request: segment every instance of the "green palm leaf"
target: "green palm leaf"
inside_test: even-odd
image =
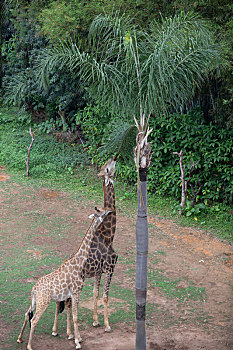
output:
[[[100,149],[100,153],[109,155],[116,154],[117,156],[121,155],[127,161],[132,160],[132,153],[135,146],[135,142],[136,138],[137,130],[136,126],[128,121],[123,119],[114,120],[108,127],[109,131],[108,138],[104,137],[103,143]]]
[[[208,24],[193,13],[182,13],[171,19],[162,19],[160,23],[152,22],[150,31],[145,32],[136,27],[127,16],[116,13],[108,16],[100,15],[96,17],[91,26],[89,35],[90,47],[89,52],[81,52],[77,45],[71,41],[49,50],[45,50],[38,60],[38,76],[44,86],[48,83],[49,73],[57,67],[68,67],[72,75],[77,75],[86,86],[95,100],[106,105],[116,113],[125,117],[140,116],[144,113],[155,115],[174,111],[191,102],[193,96],[196,90],[208,76],[210,72],[223,62],[220,45],[215,43],[214,36],[208,28]],[[127,126],[124,132],[118,134],[119,138],[125,137]]]

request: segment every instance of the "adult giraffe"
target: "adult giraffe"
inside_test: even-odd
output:
[[[84,279],[94,277],[94,287],[93,294],[94,298],[93,325],[95,327],[99,326],[97,309],[97,305],[99,294],[99,288],[102,274],[105,274],[104,291],[103,295],[104,307],[104,323],[106,332],[111,332],[111,328],[109,324],[108,315],[108,297],[111,280],[118,257],[113,248],[113,243],[116,227],[116,211],[115,202],[114,181],[115,167],[116,161],[111,157],[102,167],[98,175],[103,181],[104,205],[104,210],[108,210],[110,212],[108,216],[104,217],[103,221],[96,231],[90,249],[87,261],[82,271]],[[72,339],[74,337],[71,333],[71,310],[72,304],[71,299],[66,299],[65,304],[67,315],[67,331],[68,339]],[[52,335],[57,336],[57,329],[58,313],[63,311],[64,307],[64,303],[58,302],[56,306],[55,318]]]

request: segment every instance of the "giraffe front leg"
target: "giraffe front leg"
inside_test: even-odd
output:
[[[72,299],[70,298],[66,300],[65,305],[66,310],[67,314],[67,332],[68,340],[70,340],[74,339],[74,336],[72,332],[71,321],[71,313],[72,303]]]
[[[108,306],[108,298],[110,285],[111,281],[115,266],[117,261],[118,255],[114,253],[114,254],[111,255],[111,263],[110,268],[106,275],[105,279],[104,288],[103,300],[104,304],[104,318],[105,332],[110,332],[112,331],[110,326],[109,324],[108,315],[109,317]]]
[[[78,306],[80,294],[80,292],[72,297],[72,311],[73,315],[74,331],[74,335],[75,339],[76,349],[81,349],[81,345],[80,342],[82,342],[82,339],[79,332],[78,325]]]
[[[93,325],[94,327],[98,327],[99,326],[98,317],[98,310],[97,312],[98,304],[99,290],[101,278],[101,274],[97,275],[96,274],[94,281],[94,285],[93,294],[94,300],[93,317]]]
[[[103,298],[104,306],[104,318],[105,332],[111,332],[111,328],[109,324],[108,315],[109,317],[108,306],[108,301],[109,289],[113,272],[112,272],[108,274],[107,274],[105,279],[104,290]]]
[[[109,326],[108,313],[108,291],[105,287],[103,298],[104,306],[104,318],[105,332],[110,332],[112,331],[110,325]]]
[[[58,302],[56,302],[56,309],[55,313],[54,324],[52,330],[52,334],[53,336],[57,336],[58,335],[57,330],[57,325],[58,319],[59,309],[60,303]]]

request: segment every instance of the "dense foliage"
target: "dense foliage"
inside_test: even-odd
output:
[[[60,0],[58,1],[50,1],[48,6],[45,7],[41,12],[38,18],[43,33],[53,41],[51,42],[58,44],[58,40],[64,40],[69,36],[74,40],[78,38],[79,44],[87,35],[91,24],[95,16],[103,12],[109,14],[114,10],[118,10],[122,13],[126,13],[134,19],[134,22],[148,28],[152,19],[159,19],[161,14],[166,15],[174,14],[174,8],[170,6],[166,0],[135,1],[131,0],[103,0],[99,1],[91,0],[87,2],[83,0]]]
[[[7,68],[9,64],[8,55],[15,53],[18,57],[24,55],[26,51],[30,57],[31,47],[29,41],[26,50],[24,36],[28,37],[28,24],[38,31],[55,45],[59,44],[69,36],[81,47],[88,50],[87,37],[88,28],[95,15],[103,12],[107,13],[111,13],[113,9],[129,15],[133,18],[135,24],[139,24],[144,28],[149,28],[151,23],[155,19],[160,21],[161,16],[172,16],[181,10],[191,10],[199,14],[210,21],[210,24],[216,32],[216,37],[225,41],[225,52],[228,56],[230,61],[232,61],[232,27],[233,7],[232,2],[228,0],[224,0],[220,2],[216,0],[207,1],[193,1],[189,0],[179,1],[175,0],[169,1],[150,0],[146,1],[119,0],[115,1],[97,1],[92,0],[87,2],[82,1],[60,0],[55,1],[49,0],[34,0],[30,1],[24,0],[5,0],[5,15],[2,13],[2,18],[10,18],[10,21],[1,21],[1,32],[6,41],[5,47],[11,46],[11,53],[7,50],[3,49],[3,53],[5,60],[5,75],[8,75]],[[232,80],[232,68],[229,64],[228,68],[221,72],[215,72],[206,83],[202,91],[197,93],[196,97],[193,103],[201,106],[204,118],[224,127],[225,125],[232,126],[232,105],[233,101]],[[10,41],[15,38],[23,43],[21,53],[18,48],[12,50]],[[16,81],[15,75],[19,72],[16,69],[8,78],[12,77],[11,88]],[[64,94],[64,89],[56,92],[56,96]],[[14,91],[18,92],[17,85],[12,94],[12,99],[15,98]],[[69,86],[70,78],[67,76],[64,80],[68,79],[66,86]],[[42,42],[42,46],[37,48],[40,50],[45,46]],[[5,87],[9,79],[4,82]],[[28,90],[22,90],[27,94]],[[24,101],[27,99],[22,96]]]
[[[90,52],[83,52],[76,44],[67,43],[57,48],[44,50],[38,60],[38,74],[43,82],[47,80],[49,73],[54,71],[57,65],[70,70],[71,75],[79,77],[82,83],[87,86],[92,97],[119,115],[129,116],[153,113],[157,115],[163,113],[169,114],[173,111],[188,108],[197,88],[200,88],[210,72],[219,67],[223,60],[221,53],[221,46],[216,43],[213,35],[205,21],[192,13],[186,14],[182,12],[171,19],[167,18],[162,19],[162,23],[152,22],[149,31],[144,31],[134,25],[130,17],[116,13],[112,15],[99,15],[93,21],[89,32]]]
[[[179,199],[181,195],[181,186],[179,160],[173,153],[182,150],[184,154],[184,162],[186,166],[186,180],[189,176],[190,165],[192,161],[198,162],[192,175],[188,188],[188,193],[191,199],[194,193],[201,184],[201,191],[196,199],[196,203],[201,203],[198,208],[204,210],[206,206],[211,205],[215,202],[219,202],[232,203],[233,197],[233,129],[220,129],[214,125],[205,123],[200,110],[195,109],[186,114],[174,114],[169,116],[151,117],[150,126],[154,128],[151,137],[153,152],[152,160],[148,175],[148,186],[151,193],[165,194]],[[84,132],[87,142],[89,155],[96,163],[102,159],[102,150],[100,146],[108,141],[111,133],[114,119],[106,126],[106,115],[99,113],[100,109],[89,107],[82,112],[82,118],[84,125]],[[129,183],[136,183],[134,163],[127,159],[128,165],[124,160],[120,158],[116,174]],[[132,153],[133,141],[123,155]],[[118,119],[118,133],[121,133],[121,123]],[[114,139],[110,137],[110,142],[113,143]],[[77,121],[80,121],[80,113]],[[112,129],[116,130],[115,125]]]
[[[21,29],[24,29],[26,34],[18,40],[16,35],[12,36],[3,48],[3,52],[6,58],[5,73],[3,80],[5,87],[5,102],[11,105],[20,106],[24,106],[26,110],[31,112],[37,119],[42,120],[48,117],[59,118],[59,112],[63,112],[65,120],[69,125],[78,108],[84,106],[84,92],[78,79],[74,79],[68,72],[57,67],[50,75],[50,84],[48,88],[42,90],[38,82],[38,77],[35,68],[35,63],[41,51],[48,43],[46,39],[38,33],[34,25],[26,21],[21,24]]]
[[[220,130],[212,123],[208,125],[204,122],[200,111],[193,111],[184,115],[174,114],[165,119],[160,117],[154,118],[151,122],[153,127],[152,142],[154,154],[149,176],[151,189],[177,197],[180,196],[180,182],[179,159],[172,152],[183,150],[184,155],[184,161],[186,165],[186,179],[188,178],[190,165],[191,161],[198,162],[192,175],[187,192],[192,196],[191,184],[194,190],[198,188],[200,183],[202,186],[201,192],[196,200],[209,204],[218,201],[231,203],[233,198],[233,130],[227,129]]]
[[[99,104],[80,82],[79,77],[64,66],[55,65],[49,76],[50,83],[45,89],[40,85],[35,66],[42,51],[47,48],[57,47],[69,37],[80,50],[90,53],[90,46],[87,35],[90,24],[95,16],[104,12],[108,14],[112,13],[113,9],[131,16],[132,22],[146,30],[150,29],[152,20],[161,21],[161,16],[173,16],[181,10],[191,10],[208,20],[219,41],[224,41],[224,55],[232,62],[232,47],[233,29],[232,25],[233,11],[232,1],[226,0],[220,1],[162,0],[135,1],[129,0],[106,1],[50,0],[5,0],[1,18],[1,72],[3,69],[3,85],[4,99],[8,104],[23,107],[39,122],[37,129],[51,134],[56,128],[74,130],[78,126],[84,134],[83,141],[93,163],[101,164],[107,156],[103,148],[109,142],[114,144],[113,131],[118,128],[119,133],[124,133],[125,114],[114,114],[104,105]],[[232,67],[229,63],[223,70],[216,70],[207,78],[201,90],[197,91],[188,108],[181,106],[180,113],[166,116],[158,115],[151,117],[153,153],[152,163],[149,174],[149,191],[173,196],[179,199],[181,190],[180,185],[180,172],[178,159],[172,152],[183,149],[187,178],[191,160],[199,161],[190,181],[194,191],[200,182],[202,189],[196,200],[198,205],[203,209],[214,202],[232,203],[232,125],[233,81]],[[129,148],[127,152],[122,152],[125,158],[120,158],[117,172],[126,182],[135,183],[135,170],[131,159],[124,154],[132,155],[135,133],[132,127],[132,121],[129,121],[127,131],[131,137],[130,145],[121,145]],[[72,169],[76,162],[72,157],[60,161],[59,154],[63,145],[56,143],[52,146],[59,149],[58,153],[54,153],[49,162],[52,167],[52,157],[56,163],[54,171],[58,171],[58,164]],[[17,139],[23,141],[23,147],[27,142],[20,130],[13,133],[11,142]],[[18,165],[17,155],[9,152],[8,156],[14,159],[16,167],[24,168],[24,161]],[[38,157],[38,169],[31,174],[37,175],[45,165]],[[30,122],[30,118],[26,113],[23,122]],[[7,142],[1,134],[2,147]],[[46,147],[51,145],[52,137],[48,136],[48,143]],[[193,194],[190,185],[188,191],[190,198]],[[16,119],[22,122],[22,117],[16,115]],[[0,118],[0,124],[6,121]],[[196,106],[200,109],[192,109]]]

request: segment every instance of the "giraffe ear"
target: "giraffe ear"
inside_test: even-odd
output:
[[[94,218],[95,214],[92,214],[90,215],[89,216],[90,219]]]
[[[105,213],[105,216],[109,215],[109,214],[113,212],[109,210],[108,209]]]
[[[100,210],[96,207],[94,208],[97,213],[101,213],[101,210]]]

